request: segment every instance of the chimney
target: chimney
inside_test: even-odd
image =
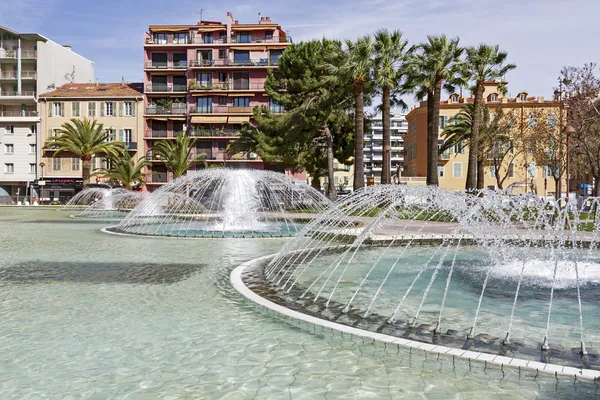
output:
[[[122,76],[122,83],[121,81],[122,87],[125,87],[125,83],[124,76]]]
[[[228,12],[227,15],[227,42],[229,43],[231,40],[232,29],[233,17],[231,12]]]
[[[268,15],[265,19],[265,20],[267,23],[271,23],[270,15],[269,17]]]
[[[62,46],[68,50],[72,50],[72,47],[69,45],[64,45]]]
[[[239,20],[235,20],[234,25],[239,25]]]
[[[539,96],[538,98],[538,102],[540,103],[544,103],[544,98],[543,96]]]

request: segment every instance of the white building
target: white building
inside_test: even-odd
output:
[[[25,195],[30,182],[38,178],[39,148],[40,116],[38,102],[38,95],[66,83],[77,83],[94,82],[94,69],[93,62],[72,51],[70,46],[63,46],[48,39],[38,33],[18,33],[0,25],[0,203],[8,202],[18,194]]]
[[[371,119],[371,131],[365,132],[364,139],[364,161],[365,181],[369,182],[369,178],[374,178],[374,183],[380,183],[383,164],[383,126],[381,114]],[[390,122],[391,128],[391,155],[390,176],[394,177],[398,166],[402,167],[404,160],[404,137],[408,130],[408,124],[404,115],[396,114],[391,114]]]

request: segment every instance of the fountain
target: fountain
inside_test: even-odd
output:
[[[88,188],[81,191],[71,198],[65,206],[58,209],[58,211],[82,211],[104,199],[103,203],[106,207],[111,209],[114,208],[111,202],[110,198],[114,195],[126,193],[130,193],[128,190],[121,188],[112,189],[108,188]]]
[[[110,191],[100,199],[86,208],[80,213],[73,216],[78,218],[106,220],[121,220],[142,201],[148,196],[148,192],[144,192],[124,191],[120,189]]]
[[[484,191],[476,195],[446,192],[433,187],[373,186],[353,193],[311,221],[269,261],[256,262],[241,278],[272,302],[317,318],[415,343],[460,350],[461,354],[509,363],[513,359],[558,373],[579,369],[580,375],[600,376],[600,319],[597,314],[597,303],[600,298],[599,218],[589,211],[597,209],[598,199],[586,201],[586,209],[568,207],[530,195],[510,196]]]
[[[206,169],[189,176],[182,177],[174,182],[165,185],[145,199],[124,219],[116,226],[107,230],[116,232],[142,235],[188,237],[280,237],[293,236],[307,221],[330,206],[331,202],[313,188],[298,180],[276,172],[259,170],[225,169]]]

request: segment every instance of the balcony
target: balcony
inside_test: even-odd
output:
[[[187,93],[187,85],[172,85],[170,84],[166,85],[162,84],[158,85],[155,84],[151,85],[146,85],[145,89],[145,93]]]
[[[189,84],[190,91],[265,91],[264,83],[251,83],[246,81],[242,82],[238,81],[230,82],[193,82]]]
[[[214,105],[212,106],[197,106],[190,109],[190,114],[225,114],[234,113],[232,114],[238,113],[251,114],[253,107],[246,107],[224,106]]]
[[[154,174],[149,174],[147,177],[147,183],[155,183],[160,184],[169,182],[168,181],[168,176],[166,172],[162,173]],[[148,155],[147,158],[148,160]]]
[[[125,142],[124,144],[125,148],[129,151],[137,151],[138,148],[137,143],[138,142]]]
[[[195,44],[219,44],[232,43],[239,44],[262,43],[292,43],[292,39],[290,36],[282,37],[275,37],[267,35],[253,36],[240,36],[236,35],[228,41],[226,37],[220,37],[218,38],[212,37],[208,41],[206,37],[192,37],[191,42]],[[227,30],[224,27],[223,31]]]
[[[190,68],[203,68],[226,67],[237,67],[241,66],[250,67],[263,67],[276,66],[278,59],[264,58],[259,59],[239,60],[222,59],[212,60],[206,60],[190,61]]]
[[[14,80],[18,79],[18,72],[14,71],[4,71],[0,72],[0,79],[9,80]],[[22,71],[21,74],[21,79],[36,79],[37,76],[36,71]]]
[[[184,70],[188,68],[188,64],[187,61],[181,61],[175,62],[170,61],[166,62],[145,62],[145,69],[158,70],[172,70],[170,69],[179,70]]]
[[[15,59],[15,61],[18,57],[18,51],[16,50],[9,50],[0,48],[0,59]],[[37,51],[35,50],[21,50],[21,59],[24,60],[37,59]]]
[[[238,129],[207,129],[193,128],[189,130],[189,135],[195,137],[217,137],[234,138],[239,136],[240,130]]]
[[[152,138],[167,138],[168,136],[168,131],[166,130],[146,130],[145,135],[145,137]]]
[[[152,106],[146,107],[145,114],[148,115],[185,115],[187,111],[185,103],[180,105],[176,105],[169,107]]]
[[[0,111],[0,117],[39,117],[39,113],[36,111]]]

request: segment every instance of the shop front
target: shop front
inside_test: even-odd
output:
[[[83,186],[83,182],[82,178],[72,178],[48,177],[35,180],[32,186],[35,190],[36,194],[39,196],[41,204],[49,204],[52,202],[59,202],[63,204],[67,203],[75,194],[82,190]]]

